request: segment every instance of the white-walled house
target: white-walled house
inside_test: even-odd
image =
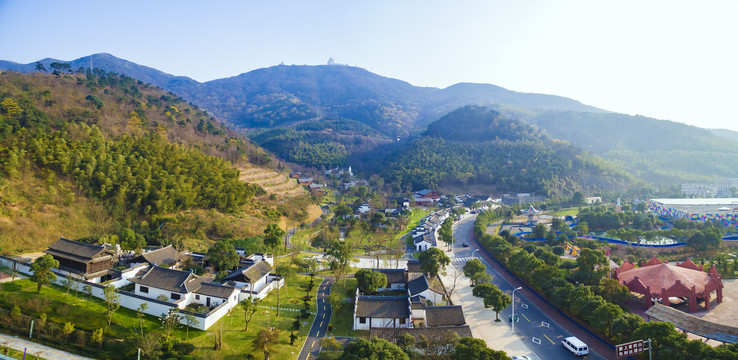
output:
[[[432,247],[436,247],[436,242],[434,234],[430,233],[426,233],[413,238],[414,247],[416,251],[423,251],[427,250]]]
[[[244,292],[246,297],[258,295],[269,283],[270,280],[269,275],[272,270],[271,265],[265,261],[260,260],[253,263],[248,263],[230,274],[223,279],[225,281],[232,284],[237,288]],[[261,298],[264,296],[257,296]]]
[[[354,306],[353,330],[368,330],[372,328],[386,328],[390,327],[401,328],[407,328],[412,326],[412,318],[409,297],[405,296],[392,297],[390,296],[358,296],[358,290]]]
[[[198,304],[211,307],[220,305],[225,302],[231,302],[235,304],[239,301],[238,296],[239,290],[233,287],[214,284],[210,284],[211,278],[198,276],[191,272],[165,268],[154,265],[141,277],[129,279],[135,284],[134,294],[153,299],[166,297],[166,301],[174,303],[179,309],[183,309],[189,305]]]

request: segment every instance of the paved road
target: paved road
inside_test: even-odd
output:
[[[311,360],[316,358],[321,349],[321,340],[325,335],[328,329],[328,326],[331,320],[332,312],[331,308],[327,300],[331,287],[333,283],[333,279],[326,278],[318,287],[317,302],[317,314],[309,332],[306,340],[297,359],[298,360]]]
[[[27,348],[27,354],[26,358],[34,358],[37,354],[44,358],[48,359],[71,360],[92,360],[92,359],[43,345],[24,339],[4,334],[0,334],[0,344],[8,346],[22,352]]]
[[[493,283],[509,295],[515,287],[521,286],[524,288],[515,292],[515,312],[519,319],[515,326],[515,331],[529,348],[541,359],[571,359],[576,358],[561,345],[561,340],[569,336],[577,336],[588,344],[591,349],[586,359],[615,359],[614,349],[603,353],[602,349],[609,350],[609,345],[597,340],[572,321],[565,318],[552,307],[543,305],[541,300],[529,289],[492,259],[490,255],[483,249],[479,245],[472,233],[473,225],[476,216],[463,219],[455,225],[454,234],[458,245],[466,241],[473,246],[467,249],[468,253],[458,252],[459,257],[452,259],[456,264],[471,259],[472,247],[481,249],[473,255],[481,258],[487,267],[489,274],[493,276]],[[510,307],[500,312],[500,319],[506,322],[513,309]],[[540,309],[545,308],[548,314]]]

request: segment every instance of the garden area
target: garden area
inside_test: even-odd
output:
[[[70,352],[101,359],[130,359],[140,347],[145,358],[209,359],[260,358],[265,355],[262,348],[255,348],[252,344],[262,330],[277,329],[267,346],[274,358],[289,358],[298,353],[302,344],[300,338],[306,335],[316,311],[315,294],[321,278],[316,277],[311,287],[309,275],[294,275],[280,291],[281,309],[278,317],[276,310],[267,307],[277,307],[277,292],[273,291],[260,303],[253,315],[247,332],[244,307],[238,306],[205,332],[176,325],[168,326],[158,318],[123,308],[115,309],[109,326],[105,314],[108,308],[103,300],[86,295],[83,289],[67,288],[55,285],[42,287],[40,293],[36,292],[36,283],[25,278],[0,284],[0,328],[5,334],[27,336],[31,320],[34,320],[34,341]],[[304,296],[310,293],[308,318],[300,318]],[[294,345],[290,344],[290,334],[294,332]],[[308,326],[298,326],[306,321]]]

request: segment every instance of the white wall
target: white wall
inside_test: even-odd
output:
[[[395,328],[410,327],[411,323],[410,317],[405,319],[405,324],[400,324],[400,319],[396,318],[366,318],[366,322],[363,324],[360,323],[360,317],[354,317],[354,330],[368,330],[371,328]]]

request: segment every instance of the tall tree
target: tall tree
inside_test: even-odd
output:
[[[35,65],[35,69],[40,72],[43,71],[43,72],[47,72],[47,70],[43,64],[39,62],[36,62]]]
[[[272,253],[276,247],[280,245],[282,238],[285,234],[285,231],[280,228],[277,224],[272,223],[267,225],[266,229],[264,231],[265,236],[264,239],[264,244],[272,249]],[[285,242],[285,251],[286,249],[286,240]]]
[[[275,271],[281,276],[284,281],[284,287],[286,287],[289,281],[295,277],[296,273],[295,269],[288,263],[284,263],[277,266]],[[281,287],[277,287],[277,306],[276,315],[279,316],[280,309],[280,295]]]
[[[31,280],[37,283],[37,292],[40,293],[41,287],[57,280],[57,276],[50,270],[59,266],[59,262],[53,258],[51,254],[46,254],[38,258],[32,263],[30,269],[33,273],[31,277]]]
[[[446,267],[450,262],[450,258],[441,250],[435,247],[431,247],[431,248],[425,251],[421,252],[418,258],[422,270],[433,279],[437,277],[439,273],[443,273]]]
[[[357,280],[358,285],[362,292],[369,294],[376,292],[378,288],[386,287],[387,283],[387,278],[385,274],[381,272],[368,269],[361,269],[356,272],[355,277]]]
[[[341,241],[333,241],[331,244],[329,249],[324,256],[328,258],[330,267],[336,277],[336,281],[339,281],[342,275],[344,275],[349,266],[351,257],[352,257],[350,245],[348,243]],[[344,280],[344,286],[345,284],[345,278]]]
[[[480,259],[474,259],[467,261],[463,267],[463,271],[465,276],[472,280],[472,284],[476,286],[476,282],[474,280],[476,274],[481,273],[486,273],[486,266],[482,263]]]
[[[107,324],[111,326],[113,316],[115,312],[119,309],[120,305],[120,296],[117,290],[113,284],[108,284],[104,289],[104,293],[106,306],[106,310]]]
[[[239,256],[232,242],[226,240],[222,240],[216,242],[208,251],[208,255],[210,258],[209,262],[219,270],[228,270],[237,266],[239,261]]]
[[[243,331],[248,331],[249,324],[261,301],[259,298],[254,298],[250,297],[244,301],[240,303],[244,310],[244,314],[245,330]]]

